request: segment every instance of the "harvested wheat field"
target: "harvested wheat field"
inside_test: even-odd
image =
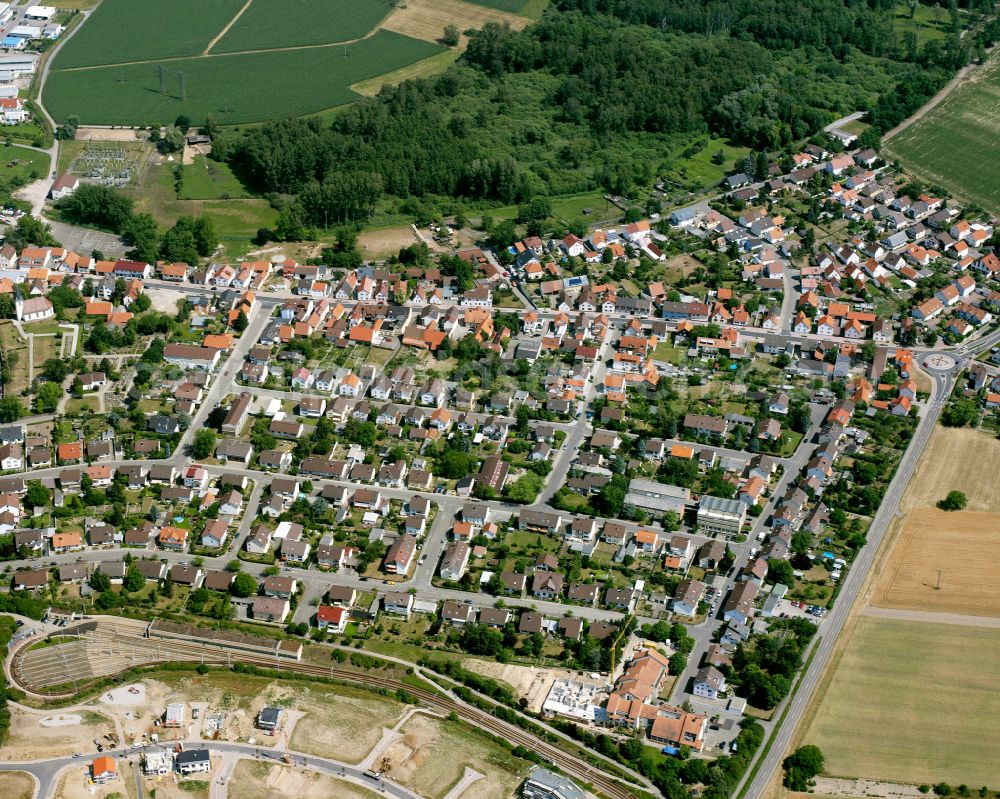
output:
[[[797,742],[819,745],[826,758],[825,776],[859,777],[908,783],[997,784],[996,741],[1000,734],[1000,697],[995,688],[1000,672],[1000,628],[993,620],[1000,617],[1000,565],[994,555],[1000,542],[1000,479],[993,464],[1000,462],[1000,441],[974,430],[937,427],[901,501],[902,518],[896,519],[886,540],[890,547],[883,560],[875,565],[867,599],[874,607],[862,612],[852,630],[850,621],[828,672],[812,700],[814,715],[804,723],[805,735]],[[934,506],[951,490],[964,491],[969,502],[966,511],[944,512]],[[853,786],[837,791],[817,785],[817,794],[854,796]],[[896,612],[912,618],[888,618]],[[885,795],[867,790],[864,795]]]
[[[336,759],[350,763],[360,762],[381,739],[383,728],[392,728],[403,715],[405,708],[400,703],[365,692],[346,689],[334,690],[303,685],[297,692],[296,707],[303,715],[295,725],[290,746],[297,751],[324,756],[336,751]]]
[[[467,787],[461,794],[461,799],[506,799],[513,795],[527,768],[528,764],[484,738],[454,722],[437,720],[422,714],[416,714],[408,720],[402,729],[404,737],[390,745],[384,752],[390,763],[389,778],[410,788],[426,799],[443,799],[462,778],[467,766],[485,776]]]
[[[873,595],[872,604],[884,607],[979,616],[1000,617],[1000,562],[994,555],[1000,548],[1000,514],[979,512],[948,512],[928,508],[910,511]]]
[[[228,795],[232,797],[253,797],[257,799],[325,799],[330,796],[339,799],[375,799],[378,795],[351,782],[311,771],[244,759],[237,764],[229,781]]]
[[[35,791],[35,781],[30,775],[24,772],[2,772],[0,775],[0,795],[7,799],[31,799]]]
[[[455,24],[462,33],[460,46],[464,48],[465,40],[464,31],[471,28],[480,29],[488,22],[506,23],[513,29],[518,30],[527,26],[532,20],[485,6],[456,0],[407,0],[406,4],[397,7],[380,27],[415,38],[436,43],[441,37],[447,24]]]
[[[1000,677],[1000,630],[933,623],[861,617],[802,742],[819,746],[825,757],[825,773],[832,776],[873,778],[918,784],[923,782],[997,786],[997,742],[1000,738],[1000,695],[995,688]]]
[[[1000,512],[1000,453],[1000,441],[990,435],[968,428],[946,428],[939,426],[934,430],[901,503],[901,511],[905,512],[921,507],[932,507],[951,490],[962,490],[969,500],[966,510]]]

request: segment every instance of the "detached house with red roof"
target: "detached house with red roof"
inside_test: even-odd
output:
[[[24,106],[24,100],[20,97],[14,97],[12,98],[0,98],[0,123],[7,125],[13,125],[21,123],[27,120],[29,115]]]
[[[68,173],[61,173],[53,182],[48,195],[54,200],[59,200],[69,196],[77,189],[80,184],[79,178]]]
[[[317,608],[316,617],[316,624],[318,628],[330,632],[343,633],[350,618],[350,609],[347,607],[322,605]]]

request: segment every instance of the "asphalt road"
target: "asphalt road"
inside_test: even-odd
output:
[[[756,774],[746,787],[746,798],[753,799],[763,796],[774,776],[778,771],[799,723],[825,670],[843,627],[855,604],[890,523],[898,513],[900,500],[943,407],[954,386],[956,371],[947,374],[931,373],[933,389],[912,440],[903,457],[868,531],[867,542],[858,555],[843,582],[836,603],[824,618],[812,659],[790,701],[784,703],[775,711],[775,718],[781,718],[782,712],[786,713],[784,720],[774,737],[769,751],[762,761]],[[751,774],[749,770],[734,795],[739,795]]]
[[[335,760],[297,752],[273,751],[246,744],[193,740],[184,742],[185,748],[207,748],[213,753],[235,753],[247,758],[283,764],[286,753],[292,760],[290,767],[302,767],[339,777],[399,799],[422,799],[419,795],[388,779],[374,779],[364,776],[364,769]],[[92,758],[91,754],[81,758],[62,757],[39,761],[12,761],[0,763],[0,771],[22,771],[33,775],[38,781],[39,789],[34,799],[47,799],[54,795],[63,771],[72,767],[85,769]],[[139,768],[139,754],[149,749],[162,749],[158,744],[147,747],[106,750],[104,754],[117,758],[130,760]]]
[[[767,520],[773,513],[779,500],[785,495],[789,486],[798,476],[811,457],[816,446],[813,442],[825,415],[825,407],[814,404],[811,408],[811,425],[793,456],[783,462],[784,470],[773,488],[761,513],[755,520],[746,542],[740,544],[730,543],[730,548],[735,556],[734,566],[737,574],[749,563],[751,550],[759,545],[757,537],[764,529]],[[691,682],[702,663],[702,659],[708,648],[716,639],[718,633],[726,624],[722,618],[722,610],[727,597],[723,595],[720,599],[715,614],[699,625],[688,628],[696,644],[689,655],[685,670],[675,682],[671,694],[671,702],[678,705],[691,696],[686,696]]]

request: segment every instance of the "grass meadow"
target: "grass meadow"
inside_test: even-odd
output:
[[[901,38],[908,32],[913,32],[916,36],[918,45],[923,46],[927,41],[944,39],[951,34],[951,22],[946,6],[938,5],[933,6],[921,4],[917,5],[911,18],[910,8],[904,3],[900,3],[896,8],[894,16],[894,30]]]
[[[85,124],[136,125],[170,121],[182,113],[195,120],[213,114],[224,124],[240,124],[295,115],[306,115],[352,102],[359,96],[349,88],[350,84],[391,71],[441,52],[440,46],[381,30],[369,38],[350,45],[175,60],[167,63],[170,75],[166,94],[160,94],[156,63],[118,65],[85,70],[51,71],[44,89],[45,104],[57,120],[76,114]],[[178,71],[185,74],[185,100],[180,99]]]
[[[231,52],[333,43],[361,38],[374,29],[391,9],[383,0],[295,0],[294,4],[283,0],[254,0],[249,7],[217,43],[211,49],[212,53]]]
[[[50,170],[50,157],[45,153],[13,145],[2,144],[0,148],[0,178],[6,178],[21,177],[29,181],[47,177]]]
[[[124,63],[131,61],[195,55],[200,54],[243,5],[244,0],[173,0],[168,4],[147,0],[102,0],[100,5],[59,51],[53,66],[57,69]]]
[[[944,101],[891,139],[883,148],[890,157],[898,158],[906,169],[918,177],[941,185],[963,200],[976,203],[993,212],[1000,211],[1000,117],[993,111],[1000,100],[1000,51],[997,51]]]
[[[212,160],[203,155],[194,156],[193,163],[183,166],[179,199],[188,200],[207,200],[249,197],[250,193],[233,173],[227,164]]]

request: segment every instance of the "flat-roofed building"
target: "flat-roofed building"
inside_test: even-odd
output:
[[[687,488],[636,478],[630,480],[625,502],[640,508],[657,513],[672,511],[682,518],[691,499],[691,492]]]
[[[706,534],[719,534],[729,537],[734,537],[740,533],[746,517],[746,504],[737,500],[716,497],[706,495],[701,498],[697,513],[697,521],[699,532]]]

